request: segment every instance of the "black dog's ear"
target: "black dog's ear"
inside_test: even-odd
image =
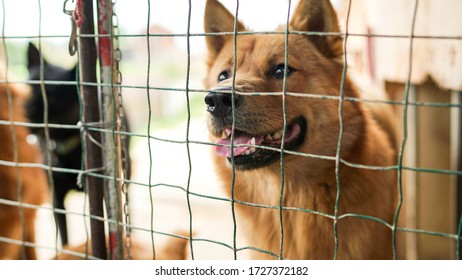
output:
[[[78,65],[77,64],[69,71],[71,71],[71,75],[73,79],[77,79],[76,75],[78,70],[77,67]]]
[[[28,50],[28,69],[30,69],[34,67],[39,67],[40,65],[40,57],[41,55],[39,51],[35,46],[35,45],[30,42],[29,41]],[[45,59],[43,62],[46,63]]]

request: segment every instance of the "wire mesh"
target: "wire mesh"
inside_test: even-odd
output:
[[[146,142],[149,165],[142,168],[147,169],[148,179],[144,182],[125,177],[109,176],[97,173],[98,170],[81,170],[62,168],[53,166],[51,152],[45,153],[45,163],[27,163],[19,162],[16,155],[13,161],[0,159],[0,167],[13,167],[17,168],[18,188],[18,197],[22,198],[21,183],[19,173],[20,168],[30,167],[42,169],[47,172],[51,191],[54,190],[52,174],[57,172],[77,174],[81,177],[88,176],[107,181],[130,185],[134,188],[143,187],[149,192],[150,208],[150,224],[148,228],[131,224],[129,219],[113,219],[86,214],[85,211],[79,213],[47,206],[41,206],[0,198],[0,205],[16,206],[20,212],[25,208],[38,209],[96,220],[120,226],[126,229],[142,231],[150,234],[152,253],[155,259],[157,248],[156,236],[166,236],[189,240],[190,258],[195,259],[196,255],[193,243],[209,243],[221,246],[231,250],[234,259],[238,259],[238,252],[247,251],[254,251],[267,254],[276,259],[283,259],[285,238],[283,213],[291,211],[307,213],[331,219],[334,227],[333,238],[335,242],[334,259],[337,259],[338,243],[342,236],[337,233],[337,221],[350,217],[378,222],[389,228],[393,235],[393,257],[397,258],[396,232],[404,232],[441,237],[454,240],[456,249],[456,258],[460,259],[462,228],[462,215],[455,234],[415,228],[398,227],[398,219],[403,201],[403,171],[462,176],[462,171],[456,170],[435,169],[413,166],[406,166],[404,162],[404,153],[407,143],[407,111],[409,106],[441,108],[462,108],[462,103],[416,102],[409,102],[409,88],[411,84],[413,42],[417,40],[462,40],[462,36],[430,36],[416,35],[414,29],[417,16],[419,0],[413,1],[412,29],[408,35],[368,34],[357,34],[348,32],[348,15],[344,33],[290,31],[288,27],[292,2],[287,0],[286,28],[282,31],[258,32],[238,31],[239,9],[239,1],[237,0],[234,12],[234,31],[214,33],[191,33],[192,9],[194,3],[190,0],[183,4],[188,6],[186,33],[163,34],[151,32],[151,1],[147,1],[146,33],[134,34],[124,34],[94,35],[95,38],[106,37],[131,40],[138,38],[146,39],[147,61],[145,85],[128,85],[112,81],[91,83],[85,82],[49,80],[44,78],[43,65],[41,68],[40,81],[13,80],[7,75],[1,79],[0,83],[7,85],[13,83],[41,86],[44,103],[48,104],[47,99],[46,86],[66,84],[76,86],[108,87],[119,90],[131,89],[145,90],[146,94],[148,116],[145,133],[127,132],[116,129],[115,117],[109,127],[93,123],[82,123],[73,125],[55,124],[48,121],[49,110],[45,105],[43,123],[38,124],[14,121],[12,117],[7,120],[0,120],[0,126],[40,127],[47,131],[54,128],[91,131],[116,136],[123,136],[141,139]],[[280,152],[280,177],[281,181],[279,203],[275,206],[240,201],[235,198],[235,189],[234,148],[253,146],[246,144],[234,144],[235,112],[234,96],[236,95],[235,82],[237,70],[237,37],[242,36],[263,36],[275,34],[285,35],[285,68],[288,64],[289,44],[289,36],[294,34],[313,36],[341,36],[344,41],[343,45],[344,55],[342,79],[338,97],[322,93],[296,93],[286,91],[286,76],[284,76],[282,92],[248,92],[239,94],[245,96],[281,96],[284,122],[283,139],[287,130],[286,97],[314,99],[335,100],[339,102],[338,110],[340,129],[335,157],[285,150],[283,140],[280,147],[254,146],[259,149]],[[208,89],[194,88],[190,85],[191,67],[191,38],[199,37],[232,35],[234,42],[234,57],[231,95],[233,120],[230,147],[231,155],[232,177],[229,197],[210,195],[191,190],[191,174],[202,167],[193,165],[191,150],[191,146],[214,147],[221,145],[207,141],[196,140],[190,136],[191,122],[191,95],[200,95],[208,92]],[[372,100],[344,96],[344,82],[348,68],[347,51],[347,39],[352,37],[367,37],[409,40],[409,70],[403,100],[399,101]],[[401,106],[403,114],[402,122],[403,130],[397,164],[392,166],[370,166],[349,162],[340,157],[343,132],[342,107],[347,103],[376,103]],[[338,205],[342,192],[339,175],[340,165],[356,168],[383,171],[395,170],[398,175],[398,202],[392,224],[377,217],[352,213],[338,214]],[[292,155],[327,160],[335,163],[337,188],[334,214],[325,213],[309,209],[283,206],[283,201],[285,170],[284,160],[286,155]],[[238,238],[238,224],[239,217],[235,209],[236,204],[257,208],[272,209],[279,212],[279,252],[273,252],[251,246],[240,246]],[[187,53],[185,83],[185,87],[152,86],[151,38],[186,38],[186,49]],[[199,198],[226,203],[230,205],[233,229],[231,243],[212,239],[197,237],[193,234],[196,225],[192,199]],[[177,98],[186,104],[186,130],[183,139],[154,136],[152,122],[153,117],[151,95],[153,91],[178,94]],[[189,235],[185,236],[156,229],[155,212],[154,208],[156,196],[152,192],[157,189],[169,189],[181,191],[185,195],[189,222],[187,226]],[[183,185],[178,185],[154,181],[152,172],[155,154],[153,148],[158,143],[168,143],[185,147],[188,161],[187,182]],[[38,35],[22,36],[6,35],[4,28],[1,35],[5,59],[3,63],[8,74],[9,67],[7,41],[23,39],[38,39],[39,50],[44,39],[67,38],[67,35],[41,35],[40,17]],[[53,250],[57,253],[65,253],[87,258],[93,258],[88,251],[82,254],[63,249],[58,245],[58,230],[55,222],[55,245],[50,247],[25,242],[24,235],[22,240],[15,240],[0,236],[0,242],[16,243],[24,247],[44,248]],[[7,11],[3,0],[3,29],[6,24]],[[47,132],[46,142],[51,151],[50,137]],[[41,16],[40,0],[38,11]],[[348,2],[348,11],[352,1]],[[87,232],[87,244],[90,237]],[[180,99],[183,92],[185,99]],[[15,139],[13,128],[12,139]]]

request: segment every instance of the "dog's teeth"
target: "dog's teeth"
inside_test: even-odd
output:
[[[279,131],[277,132],[275,132],[272,136],[273,140],[277,140],[281,139],[282,135],[283,134]]]
[[[263,138],[267,141],[273,141],[273,139],[271,135],[267,135]]]
[[[250,150],[247,150],[251,153],[252,153],[256,152],[256,148],[254,147],[250,147]]]
[[[251,151],[252,150],[246,150],[244,153],[244,155],[250,155]]]
[[[253,137],[250,142],[251,145],[255,145],[256,144],[256,140],[255,137]]]

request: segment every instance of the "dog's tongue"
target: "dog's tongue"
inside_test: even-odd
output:
[[[245,144],[252,144],[252,138],[255,138],[255,144],[257,145],[261,144],[263,140],[263,136],[257,136],[257,137],[243,133],[239,133],[234,135],[234,139],[233,143],[234,145]],[[218,156],[225,157],[231,157],[231,150],[230,146],[231,142],[231,134],[225,139],[219,139],[215,144],[225,145],[227,146],[216,146],[216,152]],[[238,156],[242,154],[251,147],[241,146],[239,147],[233,147],[234,156]]]

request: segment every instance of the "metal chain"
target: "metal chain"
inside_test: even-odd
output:
[[[130,162],[128,148],[127,149],[128,139],[126,134],[121,134],[120,139],[122,162],[122,182],[121,189],[124,197],[123,208],[125,235],[126,259],[132,259],[131,252],[131,228],[129,227],[130,223],[129,202],[129,194],[128,190],[129,184],[126,183],[130,176]],[[119,46],[119,26],[118,17],[115,11],[114,7],[117,1],[116,0],[112,2],[113,4],[113,16],[112,20],[113,26],[113,38],[114,54],[116,78],[115,83],[117,85],[119,102],[117,110],[118,120],[118,124],[120,131],[124,132],[128,131],[122,97],[122,74],[119,68],[119,65],[122,58],[122,53]]]
[[[65,0],[63,6],[63,13],[69,16],[71,23],[71,33],[68,45],[68,49],[70,56],[74,56],[77,50],[77,25],[75,21],[73,16],[75,9],[75,7],[74,0],[72,0],[73,8],[67,7],[72,5],[68,5],[71,0]]]

